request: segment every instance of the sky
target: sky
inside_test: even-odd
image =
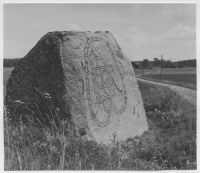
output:
[[[80,4],[82,3],[72,4],[68,3],[62,4],[29,4],[3,4],[3,54],[4,58],[17,58],[24,57],[36,44],[42,36],[49,32],[56,31],[67,31],[71,30],[86,31],[110,31],[116,39],[126,55],[132,61],[141,61],[144,59],[148,59],[152,61],[155,58],[161,58],[162,53],[165,60],[177,61],[196,58],[196,5],[191,3],[183,4],[184,3],[170,4],[164,3],[158,4],[152,3],[150,4],[146,3],[140,4],[135,3],[105,4]]]

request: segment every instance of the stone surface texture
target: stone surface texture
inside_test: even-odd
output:
[[[62,32],[51,32],[42,37],[36,45],[25,57],[12,72],[7,85],[7,91],[5,100],[5,104],[9,106],[17,100],[19,100],[25,104],[31,109],[35,103],[45,112],[45,107],[43,102],[41,102],[38,92],[50,94],[56,107],[60,108],[63,116],[69,116],[66,114],[71,114],[75,123],[77,130],[84,129],[86,133],[83,137],[89,140],[94,138],[98,143],[109,144],[118,141],[122,141],[142,134],[148,130],[148,125],[142,99],[131,63],[123,52],[115,39],[110,32],[85,32],[66,31]]]

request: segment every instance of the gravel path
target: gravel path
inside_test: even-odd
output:
[[[171,85],[172,84],[167,84],[151,81],[138,78],[135,78],[139,81],[153,84],[158,85],[164,86],[169,88],[175,91],[176,92],[185,99],[189,102],[196,106],[197,100],[196,96],[196,92],[197,91],[193,90],[179,86]]]

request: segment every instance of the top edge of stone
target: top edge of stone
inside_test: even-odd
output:
[[[61,41],[64,37],[76,35],[84,35],[88,38],[92,36],[95,36],[97,33],[99,37],[110,36],[114,38],[113,34],[109,31],[94,31],[96,32],[90,31],[75,31],[71,30],[69,31],[55,31],[49,32],[44,35],[43,35],[39,41],[40,42],[47,39],[52,38],[56,38],[56,37],[61,39]]]
[[[90,35],[96,34],[111,35],[113,34],[109,31],[94,31],[96,32],[90,31],[75,31],[71,30],[69,31],[55,31],[49,32],[44,35],[44,37],[52,35],[56,35],[63,36],[72,35],[85,34],[87,35],[90,34],[88,35],[92,34]]]
[[[109,31],[94,31],[96,32],[90,31],[81,31],[71,30],[69,31],[52,31],[47,33],[47,34],[60,33],[64,34],[69,33],[112,33]]]

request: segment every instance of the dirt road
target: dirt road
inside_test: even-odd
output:
[[[195,105],[195,107],[197,102],[196,95],[196,91],[186,88],[179,86],[178,86],[167,84],[157,82],[145,80],[143,79],[137,78],[138,81],[150,83],[152,84],[164,86],[169,88],[176,92],[185,99],[189,102]]]

